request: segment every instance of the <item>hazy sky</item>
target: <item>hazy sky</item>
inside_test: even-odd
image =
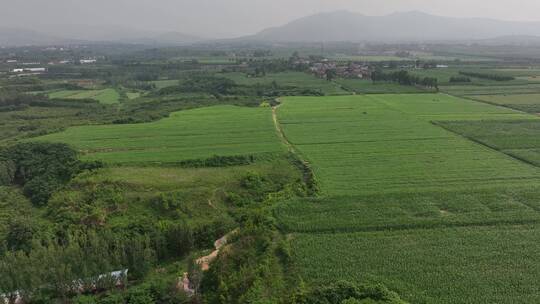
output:
[[[23,27],[36,30],[47,29],[48,25],[74,24],[93,25],[120,25],[140,29],[159,31],[175,31],[217,38],[251,34],[267,27],[280,25],[296,18],[320,12],[346,9],[368,15],[381,15],[401,11],[417,10],[444,16],[469,17],[485,17],[509,20],[531,20],[540,21],[540,0],[325,0],[0,0],[0,26]]]

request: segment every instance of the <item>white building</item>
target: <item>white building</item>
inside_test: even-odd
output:
[[[81,59],[80,62],[82,64],[89,64],[96,63],[97,60],[95,59]]]
[[[46,72],[46,68],[25,68],[24,71],[27,72],[32,72],[37,73],[42,72]]]

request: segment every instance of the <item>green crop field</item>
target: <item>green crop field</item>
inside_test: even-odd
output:
[[[263,84],[270,84],[275,81],[279,86],[287,86],[303,88],[316,90],[326,95],[339,95],[348,94],[348,92],[342,89],[340,85],[333,82],[329,82],[306,73],[300,72],[286,72],[282,73],[270,73],[263,77],[249,77],[243,73],[229,73],[219,74],[219,76],[227,77],[239,84],[246,85],[254,85],[258,83]]]
[[[498,74],[502,74],[517,77],[531,77],[540,76],[540,69],[536,67],[533,67],[529,68],[508,68],[492,69]]]
[[[456,98],[440,94],[405,94],[401,95],[371,95],[324,98],[298,97],[285,98],[278,112],[279,119],[287,137],[313,165],[315,173],[325,194],[338,195],[413,190],[483,183],[487,181],[505,181],[509,183],[519,183],[522,179],[540,178],[540,171],[474,143],[432,124],[432,120],[516,119],[530,117],[508,109]]]
[[[537,117],[502,107],[442,94],[383,94],[373,95],[329,97],[284,97],[278,111],[278,118],[287,139],[311,166],[321,190],[319,197],[291,199],[274,208],[280,229],[290,235],[293,259],[297,270],[307,283],[316,286],[342,280],[357,282],[383,283],[412,303],[510,303],[518,299],[520,303],[537,303],[540,299],[535,279],[540,273],[535,256],[540,238],[540,168],[480,143],[488,134],[498,148],[534,145],[540,121]]]
[[[115,89],[109,88],[108,89],[98,90],[70,90],[58,91],[49,93],[49,97],[52,98],[75,99],[93,99],[98,101],[104,104],[111,104],[118,103],[120,97],[118,93]]]
[[[458,227],[452,228],[385,231],[331,234],[293,234],[291,242],[293,255],[301,275],[315,283],[326,284],[340,280],[359,282],[382,282],[394,290],[411,303],[447,304],[466,303],[539,303],[540,295],[537,279],[540,275],[540,265],[537,258],[540,240],[540,226],[516,225],[489,227]]]
[[[402,192],[387,194],[378,194],[359,196],[341,196],[310,199],[293,200],[279,206],[275,211],[279,218],[282,228],[288,231],[306,233],[351,232],[374,231],[392,229],[434,228],[479,225],[492,225],[509,223],[520,224],[535,222],[540,222],[540,202],[537,198],[540,191],[540,183],[536,181],[530,181],[524,180],[522,184],[509,186],[502,182],[491,182],[484,185],[475,185],[462,190],[453,189],[438,191],[417,193],[413,192]]]
[[[508,107],[522,111],[530,113],[540,113],[540,94],[513,94],[491,95],[474,95],[468,96],[469,98],[490,103],[502,105]]]
[[[477,141],[485,145],[534,164],[540,167],[540,137],[538,136],[540,129],[540,120],[531,120],[519,121],[482,121],[460,122],[445,122],[441,123],[444,127]]]
[[[498,84],[490,85],[446,85],[440,86],[440,90],[454,95],[461,95],[465,96],[474,95],[483,95],[526,94],[540,93],[540,84],[529,84],[507,85],[503,83]]]
[[[503,95],[473,95],[469,97],[483,101],[489,102],[502,105],[533,105],[540,104],[540,94],[505,94]]]
[[[170,117],[156,122],[140,124],[90,126],[73,127],[59,133],[52,134],[37,138],[37,140],[68,143],[84,153],[84,159],[99,160],[111,163],[136,163],[147,162],[168,163],[191,159],[207,158],[216,155],[249,155],[282,151],[272,120],[270,108],[247,108],[232,106],[216,106],[172,113]]]
[[[150,83],[154,84],[157,89],[161,89],[166,87],[175,86],[179,85],[180,81],[181,80],[176,79],[172,79],[170,80],[161,80],[151,81]]]

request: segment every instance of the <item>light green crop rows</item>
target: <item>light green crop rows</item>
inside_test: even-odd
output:
[[[314,283],[325,284],[339,280],[383,283],[400,294],[403,298],[411,303],[444,304],[472,303],[479,304],[506,303],[540,303],[540,289],[537,283],[540,276],[540,263],[538,263],[538,253],[540,249],[540,228],[536,226],[490,226],[488,227],[469,227],[369,232],[334,234],[294,234],[291,241],[293,256],[300,274]]]
[[[506,224],[540,223],[540,201],[538,197],[540,190],[540,184],[536,181],[528,181],[524,180],[522,185],[508,187],[505,181],[487,183],[481,186],[475,185],[465,189],[415,193],[404,192],[388,194],[361,196],[344,196],[293,200],[279,206],[275,212],[283,229],[287,231],[320,233],[339,232],[382,231],[391,229],[434,228],[475,225],[480,226]]]
[[[284,98],[277,115],[288,139],[312,166],[322,191],[318,198],[298,199],[283,203],[276,207],[275,214],[282,230],[290,233],[293,260],[298,273],[310,284],[318,286],[339,280],[382,283],[394,290],[411,303],[536,303],[540,302],[538,254],[540,237],[540,169],[454,132],[450,128],[472,135],[479,141],[487,138],[504,147],[537,144],[539,131],[539,118],[506,108],[440,94],[403,94],[330,97],[322,98],[300,97]]]
[[[37,138],[37,140],[68,143],[85,154],[85,159],[99,160],[111,163],[126,163],[157,162],[161,163],[176,162],[181,160],[206,158],[216,155],[240,155],[282,151],[282,147],[276,134],[269,108],[247,108],[231,106],[216,106],[172,113],[170,117],[156,122],[140,124],[90,126],[73,127],[59,133],[52,134]]]

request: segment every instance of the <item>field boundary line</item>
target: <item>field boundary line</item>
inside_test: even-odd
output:
[[[432,124],[439,127],[443,128],[445,130],[465,139],[496,152],[505,155],[510,158],[521,162],[539,169],[539,166],[533,162],[519,156],[507,153],[502,150],[498,148],[485,143],[475,138],[457,132],[445,126],[443,122],[433,121],[431,121]]]
[[[447,92],[443,92],[443,94],[457,98],[463,99],[490,105],[497,107],[501,107],[502,108],[511,110],[519,113],[534,116],[538,116],[532,113],[526,112],[522,110],[514,108],[507,104],[499,104],[492,102],[491,102],[484,100],[477,99],[473,97],[465,95],[462,96],[458,95],[451,94]],[[474,94],[477,95],[503,95],[501,94]],[[522,93],[525,94],[531,94],[529,93]]]
[[[287,227],[286,224],[280,223],[286,234],[307,234],[316,235],[339,234],[358,233],[381,232],[385,232],[392,231],[396,232],[403,231],[426,230],[447,229],[458,228],[479,227],[512,226],[518,226],[531,225],[540,223],[540,219],[513,220],[499,219],[483,222],[440,223],[428,225],[426,224],[415,224],[413,223],[409,224],[382,226],[352,227],[325,228],[317,229],[292,229]]]
[[[294,146],[287,138],[281,125],[277,117],[277,110],[281,105],[281,101],[278,99],[276,99],[276,105],[272,107],[272,118],[276,131],[281,142],[286,146],[288,151],[296,160],[297,165],[302,172],[304,183],[307,185],[310,195],[314,195],[316,196],[319,192],[319,188],[316,177],[311,165]]]

